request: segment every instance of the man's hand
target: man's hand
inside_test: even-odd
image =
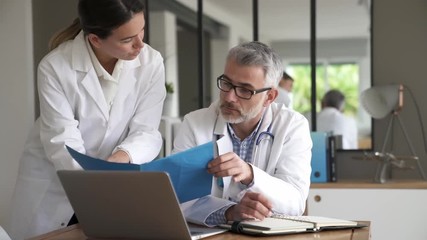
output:
[[[118,150],[118,151],[111,155],[107,160],[107,161],[111,162],[124,163],[128,163],[130,162],[130,158],[126,152],[121,150]]]
[[[272,206],[266,197],[259,193],[251,192],[246,192],[246,193],[239,203],[231,207],[225,212],[225,216],[228,221],[238,221],[246,219],[257,219],[262,220],[266,217],[271,216],[271,210]]]
[[[230,152],[217,157],[208,164],[208,172],[212,174],[216,177],[221,177],[232,176],[234,181],[238,182],[239,181],[245,185],[249,185],[253,180],[253,171],[251,166],[243,160],[236,154],[234,152]]]

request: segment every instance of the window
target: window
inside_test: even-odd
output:
[[[316,109],[321,109],[321,100],[323,96],[328,90],[335,89],[339,89],[346,97],[346,104],[344,110],[345,114],[352,117],[356,117],[359,107],[358,93],[359,85],[359,67],[357,63],[329,63],[325,61],[317,65],[316,74],[316,83],[317,87],[316,98]],[[293,95],[293,108],[297,111],[303,113],[307,113],[311,111],[310,99],[311,97],[311,64],[305,63],[300,64],[296,63],[288,66],[286,70],[294,79],[298,80],[294,82]]]

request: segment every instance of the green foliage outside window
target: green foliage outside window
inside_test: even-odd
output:
[[[346,103],[344,111],[345,114],[351,116],[355,116],[359,107],[359,68],[357,64],[353,63],[342,63],[338,64],[322,65],[318,65],[316,71],[316,109],[318,113],[321,108],[321,99],[326,92],[332,89],[336,89],[342,92],[346,98]],[[294,79],[293,96],[293,108],[297,111],[303,113],[311,112],[311,66],[307,64],[293,64],[288,66],[287,70]]]

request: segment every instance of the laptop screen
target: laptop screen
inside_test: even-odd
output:
[[[164,172],[114,171],[77,171],[61,170],[57,173],[83,230],[88,237],[99,238],[106,238],[175,239],[191,239],[189,228],[184,218],[168,174]]]

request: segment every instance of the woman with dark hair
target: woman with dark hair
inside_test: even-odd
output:
[[[162,139],[158,129],[161,117],[163,102],[166,95],[163,60],[158,52],[143,42],[145,24],[142,0],[80,0],[78,4],[78,17],[71,26],[58,34],[50,41],[51,52],[43,58],[38,67],[38,90],[40,101],[40,114],[29,136],[22,157],[13,202],[12,216],[9,228],[12,239],[23,239],[67,226],[73,214],[72,209],[55,171],[62,169],[79,170],[82,169],[71,157],[66,150],[66,145],[88,155],[114,162],[139,164],[153,160],[161,149]]]

